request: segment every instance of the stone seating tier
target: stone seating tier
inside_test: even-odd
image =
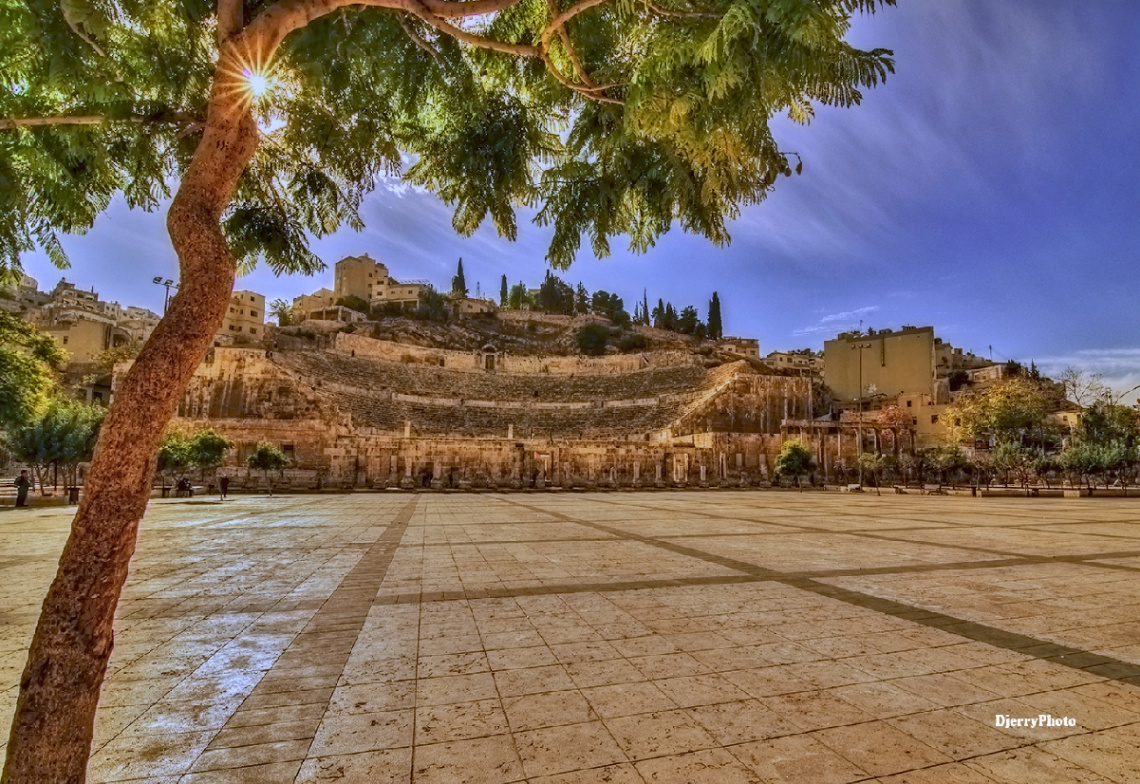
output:
[[[677,366],[601,376],[506,375],[473,373],[317,352],[281,352],[272,359],[340,410],[351,415],[353,426],[401,433],[407,420],[412,422],[414,434],[506,435],[511,425],[517,437],[548,435],[558,438],[622,438],[666,429],[691,406],[730,376],[734,368],[725,365],[712,371],[696,366]],[[510,402],[511,406],[493,407],[488,401]],[[637,405],[612,405],[616,401],[638,401]],[[426,398],[448,402],[437,404],[425,402]]]
[[[697,365],[656,368],[617,374],[575,376],[544,374],[527,375],[461,372],[437,367],[391,362],[370,358],[350,357],[330,352],[296,351],[275,353],[271,359],[277,364],[304,378],[377,392],[384,391],[415,396],[492,401],[561,402],[588,402],[641,399],[667,395],[696,393],[711,386],[709,371]]]

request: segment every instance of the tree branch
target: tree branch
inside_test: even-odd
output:
[[[243,0],[217,0],[217,42],[219,47],[231,37],[240,33],[244,25],[244,7]]]
[[[656,5],[650,0],[642,0],[649,10],[660,15],[679,18],[719,18],[719,14],[704,12],[693,12],[675,11],[662,8]]]
[[[63,125],[97,125],[109,122],[130,122],[138,124],[188,123],[199,124],[203,123],[203,118],[183,112],[166,112],[150,115],[132,115],[120,118],[112,118],[102,115],[77,115],[50,117],[0,118],[0,130],[8,130],[21,127],[39,127]]]
[[[429,54],[432,58],[438,62],[440,58],[439,53],[414,31],[403,14],[397,14],[398,19],[401,27],[410,39],[421,49]]]

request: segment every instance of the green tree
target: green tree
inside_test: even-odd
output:
[[[447,298],[430,285],[420,291],[417,307],[413,314],[416,319],[430,321],[446,322],[450,319],[451,311]]]
[[[692,335],[696,333],[697,329],[697,325],[701,323],[698,312],[694,306],[685,306],[677,318],[675,326],[676,331],[682,334]]]
[[[527,287],[521,281],[510,288],[508,299],[508,306],[510,309],[519,310],[526,306],[533,304],[531,296]]]
[[[289,463],[289,459],[275,446],[268,442],[263,441],[258,443],[253,453],[247,457],[247,466],[252,470],[262,471],[267,485],[270,498],[273,494],[273,483],[269,473],[283,470]]]
[[[457,271],[451,282],[451,296],[455,298],[465,298],[469,295],[465,280],[462,263],[462,258],[458,258]]]
[[[1028,445],[1041,444],[1044,440],[1048,397],[1041,383],[1017,376],[1009,378],[986,390],[964,392],[941,416],[942,420],[951,424],[950,429],[951,437],[956,439],[959,435],[971,439],[992,436],[997,443],[1014,442]]]
[[[190,452],[190,438],[180,431],[168,431],[163,438],[156,459],[156,470],[162,477],[164,487],[169,486],[171,477],[176,481],[182,478],[191,468],[193,464]]]
[[[548,270],[538,292],[535,302],[537,309],[543,312],[555,314],[573,315],[574,309],[574,291],[571,287]]]
[[[583,315],[589,312],[589,304],[590,300],[588,292],[583,284],[579,281],[575,293],[575,313],[578,315]]]
[[[371,305],[368,301],[361,297],[356,295],[348,295],[337,299],[335,304],[355,311],[369,316],[371,312]]]
[[[281,298],[273,300],[270,304],[269,313],[271,317],[275,318],[279,327],[291,326],[294,322],[293,310],[291,304]]]
[[[501,278],[500,291],[500,308],[506,308],[507,306],[509,292],[506,274],[503,274]]]
[[[718,293],[714,291],[709,304],[707,325],[708,336],[712,339],[718,340],[723,337],[723,331],[721,311],[721,305]]]
[[[643,289],[643,299],[641,305],[641,310],[640,319],[637,323],[647,326],[651,325],[650,312],[647,295],[647,289]]]
[[[1,0],[0,60],[8,89],[0,91],[0,265],[14,270],[20,253],[39,246],[60,266],[67,263],[58,234],[86,230],[117,194],[131,207],[157,209],[177,182],[166,220],[183,281],[166,314],[117,391],[59,573],[46,599],[16,708],[5,770],[8,782],[83,779],[97,697],[110,653],[113,618],[165,425],[226,314],[235,274],[262,259],[276,272],[312,272],[322,267],[307,243],[346,224],[359,228],[358,205],[382,174],[414,160],[403,177],[455,206],[453,228],[469,236],[487,219],[508,239],[517,235],[516,207],[534,205],[538,224],[552,227],[548,259],[556,268],[569,265],[586,233],[596,256],[608,255],[611,237],[627,234],[633,251],[644,252],[675,223],[722,245],[740,204],[760,202],[791,165],[768,121],[777,112],[806,124],[818,103],[851,107],[894,69],[889,50],[863,51],[845,42],[853,13],[870,12],[892,0],[783,0],[775,6],[743,0],[663,0],[659,3],[588,0],[417,0],[281,0],[145,3],[111,0],[49,4]]]
[[[15,427],[30,422],[47,402],[50,394],[55,386],[55,372],[65,364],[66,356],[62,348],[54,338],[39,331],[6,311],[0,311],[0,427]]]
[[[48,469],[54,466],[64,468],[67,487],[77,487],[79,464],[91,460],[100,427],[106,412],[104,408],[64,399],[52,399],[42,411],[23,424],[9,430],[6,436],[10,451],[21,461],[29,465],[43,492]]]
[[[811,450],[800,440],[789,440],[784,443],[776,459],[775,466],[775,472],[780,479],[787,477],[794,479],[796,486],[800,487],[800,478],[814,470],[815,465]]]
[[[188,449],[190,465],[202,471],[209,471],[214,470],[222,465],[227,451],[234,448],[235,444],[229,439],[210,428],[195,433],[189,440]]]
[[[599,356],[605,353],[607,343],[611,335],[610,329],[603,324],[596,322],[590,322],[582,327],[577,333],[577,343],[582,353],[591,356]]]

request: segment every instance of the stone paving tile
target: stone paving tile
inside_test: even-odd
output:
[[[496,782],[842,782],[1133,781],[1140,750],[1140,558],[1140,527],[1133,500],[1062,503],[1050,500],[875,497],[719,491],[715,493],[498,495],[367,494],[236,499],[225,503],[153,502],[117,615],[116,641],[97,719],[88,780],[94,782]],[[11,716],[26,647],[67,530],[67,509],[0,511],[0,552],[11,553],[0,589],[0,720]],[[1041,713],[1074,718],[1076,726],[997,727],[995,716],[1031,719]]]

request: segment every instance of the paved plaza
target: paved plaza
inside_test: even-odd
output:
[[[530,494],[367,494],[154,501],[146,517],[116,626],[116,644],[97,719],[90,782],[392,782],[496,784],[511,782],[964,782],[1136,782],[1140,773],[1140,499],[991,499],[814,493],[705,491],[701,492]],[[5,740],[28,642],[71,519],[68,509],[0,510],[0,716]]]

